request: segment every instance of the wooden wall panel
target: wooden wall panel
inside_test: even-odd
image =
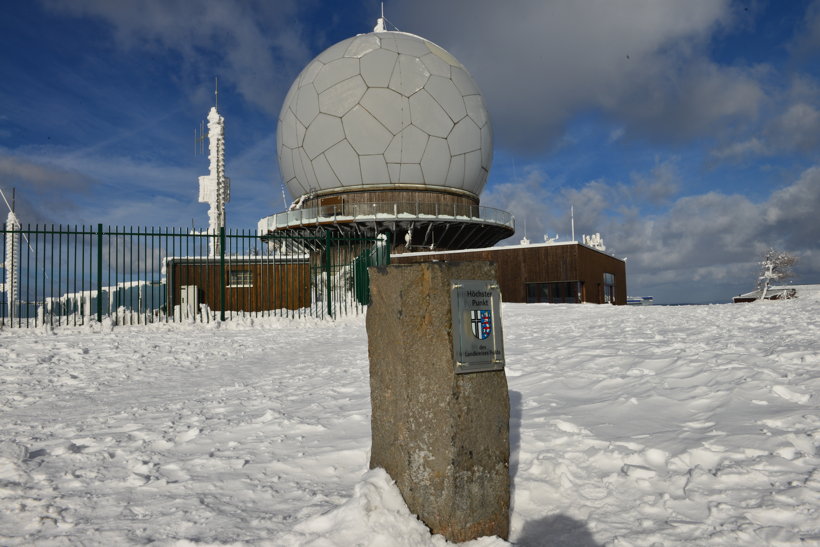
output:
[[[310,306],[311,302],[310,283],[310,267],[308,263],[288,264],[233,263],[226,266],[225,310],[255,312],[279,309],[297,309]],[[173,262],[170,267],[171,281],[168,298],[172,306],[180,303],[181,287],[187,285],[197,285],[200,304],[206,304],[213,310],[220,310],[220,267],[218,263]],[[230,270],[243,270],[252,272],[253,282],[252,286],[229,286]]]
[[[625,262],[595,250],[579,245],[578,252],[581,258],[579,262],[579,275],[581,279],[588,280],[585,287],[588,294],[588,302],[603,303],[603,279],[604,273],[612,273],[615,277],[615,303],[619,305],[625,305],[627,293],[626,267]]]
[[[626,282],[625,263],[621,260],[580,245],[566,244],[568,245],[537,245],[528,247],[496,248],[454,253],[433,253],[416,256],[405,254],[393,255],[391,262],[396,264],[432,261],[471,261],[475,260],[495,262],[498,273],[498,281],[505,302],[527,302],[526,284],[568,281],[579,281],[583,283],[584,293],[584,302],[603,303],[603,276],[605,272],[614,274],[616,278],[615,296],[616,304],[626,305]]]

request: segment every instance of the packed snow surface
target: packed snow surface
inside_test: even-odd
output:
[[[326,323],[310,320],[249,320],[207,324],[0,330],[0,545],[235,544],[329,546],[446,546],[409,512],[385,471],[368,469],[370,418],[367,345],[363,316]],[[512,541],[519,545],[820,544],[820,478],[818,453],[820,365],[820,300],[805,300],[685,307],[623,307],[584,305],[504,305],[503,314],[511,410]],[[496,537],[469,542],[474,547],[507,545]]]

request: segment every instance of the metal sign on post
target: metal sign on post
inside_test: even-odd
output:
[[[453,280],[451,286],[451,298],[453,351],[457,374],[504,370],[503,335],[501,317],[501,294],[498,284],[492,280]]]

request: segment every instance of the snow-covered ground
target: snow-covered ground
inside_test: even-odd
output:
[[[227,323],[0,331],[0,545],[240,544],[338,546],[446,545],[441,536],[433,537],[407,510],[384,471],[367,471],[370,439],[368,365],[364,317],[328,322],[286,320]],[[820,544],[820,477],[817,447],[820,430],[820,299],[683,307],[621,307],[586,305],[505,305],[503,312],[511,406],[512,541],[519,545]],[[470,542],[475,547],[507,545],[496,537]]]

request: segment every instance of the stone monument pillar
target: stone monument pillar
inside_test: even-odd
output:
[[[457,354],[475,356],[477,352],[460,352],[457,337],[470,334],[470,311],[466,311],[467,325],[462,327],[463,317],[455,317],[454,282],[464,280],[488,282],[495,288],[496,270],[494,264],[484,262],[436,263],[395,265],[370,269],[371,299],[367,314],[372,412],[372,447],[370,468],[383,467],[396,482],[409,508],[436,534],[442,534],[448,541],[461,542],[484,536],[508,538],[510,494],[509,461],[509,406],[508,389],[501,356],[501,369],[472,372],[456,359]],[[468,342],[479,344],[489,329],[484,314],[473,314],[474,339]],[[500,308],[493,311],[500,335]],[[490,300],[472,301],[479,304]]]

